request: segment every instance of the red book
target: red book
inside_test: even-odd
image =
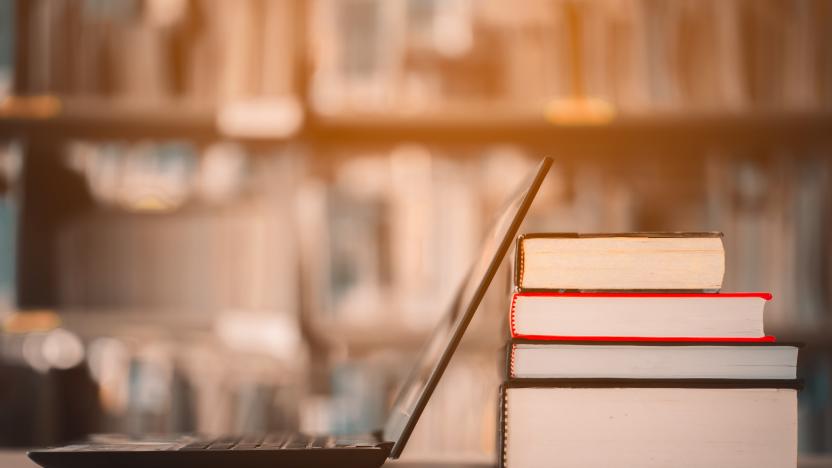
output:
[[[776,338],[765,335],[763,328],[763,314],[765,303],[773,297],[768,293],[569,293],[547,292],[518,292],[513,295],[510,310],[510,325],[512,337],[541,340],[646,341],[757,342],[773,342]]]

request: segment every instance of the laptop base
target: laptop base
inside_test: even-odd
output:
[[[310,437],[298,434],[279,434],[264,436],[226,437],[210,439],[202,439],[191,436],[180,436],[174,438],[99,440],[90,443],[29,451],[29,458],[45,468],[180,468],[197,465],[202,468],[272,468],[312,466],[316,467],[377,468],[385,462],[392,448],[392,442],[382,442],[370,437],[362,438],[340,439],[332,437]]]

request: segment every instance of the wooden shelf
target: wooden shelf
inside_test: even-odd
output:
[[[172,139],[209,140],[219,138],[212,109],[184,103],[176,103],[163,107],[159,105],[99,100],[71,100],[59,102],[55,108],[41,110],[36,107],[24,106],[20,109],[0,109],[0,138],[30,138],[110,140]]]
[[[97,100],[59,100],[59,106],[51,113],[39,114],[28,109],[0,108],[0,138],[33,138],[105,140],[182,139],[198,142],[234,140],[253,145],[274,145],[292,141],[307,143],[317,147],[337,149],[347,146],[387,146],[403,142],[476,146],[493,143],[512,143],[566,154],[596,151],[618,152],[628,150],[684,150],[697,147],[750,146],[770,147],[780,145],[792,147],[832,143],[832,111],[813,112],[699,113],[671,113],[642,116],[621,116],[603,123],[554,124],[531,112],[489,107],[456,110],[452,112],[392,115],[380,114],[360,114],[341,116],[308,115],[298,134],[285,138],[239,139],[223,135],[216,126],[216,109],[187,103],[160,104]]]
[[[779,145],[801,146],[819,142],[832,143],[832,112],[780,113],[765,113],[753,114],[662,114],[646,116],[623,116],[606,123],[594,124],[555,125],[540,117],[528,115],[430,116],[360,116],[320,118],[313,119],[307,130],[308,139],[319,144],[337,146],[345,145],[388,144],[404,141],[436,143],[472,144],[507,142],[546,149],[567,151],[636,149],[656,147],[674,149],[720,145],[736,146]]]

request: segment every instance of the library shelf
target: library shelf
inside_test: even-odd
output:
[[[832,110],[801,111],[709,112],[702,111],[682,112],[672,111],[639,115],[620,115],[604,121],[577,120],[572,123],[552,123],[540,113],[500,108],[495,106],[462,108],[451,111],[404,114],[356,113],[328,116],[309,112],[296,133],[288,136],[255,138],[226,135],[218,128],[216,107],[188,102],[176,102],[163,104],[114,101],[96,98],[92,99],[56,99],[40,106],[18,100],[12,105],[0,105],[0,138],[8,139],[147,140],[175,139],[202,142],[229,140],[252,145],[277,145],[288,142],[300,142],[324,149],[348,146],[388,146],[403,142],[471,146],[506,143],[555,151],[576,151],[591,150],[614,151],[623,149],[733,146],[762,148],[780,145],[791,147],[832,143]]]
[[[542,115],[526,114],[432,115],[428,114],[412,116],[366,115],[354,115],[339,117],[311,116],[307,132],[310,140],[324,145],[365,144],[391,144],[402,141],[462,144],[500,143],[504,142],[549,149],[579,150],[586,149],[613,150],[620,148],[637,149],[644,147],[708,147],[714,145],[766,147],[773,145],[799,146],[832,142],[832,111],[795,112],[762,111],[751,113],[695,112],[684,113],[678,112],[654,113],[643,115],[623,115],[606,122],[578,122],[570,124],[548,122]]]
[[[48,138],[54,140],[133,140],[156,139],[185,139],[193,141],[212,140],[219,138],[215,123],[214,112],[212,108],[186,103],[176,103],[163,106],[154,104],[93,99],[68,100],[48,99],[16,99],[12,105],[0,106],[0,138],[11,138],[33,139]]]

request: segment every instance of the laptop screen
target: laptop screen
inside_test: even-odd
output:
[[[430,397],[448,364],[483,297],[512,243],[533,199],[552,163],[551,158],[544,158],[537,168],[507,201],[487,234],[474,263],[457,291],[455,300],[436,328],[408,377],[400,387],[384,429],[384,440],[395,442],[390,457],[398,458]]]

